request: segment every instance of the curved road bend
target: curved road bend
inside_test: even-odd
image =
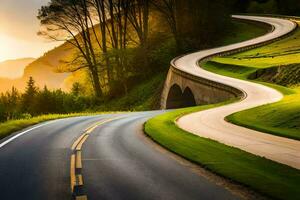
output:
[[[201,51],[184,56],[174,61],[174,66],[178,69],[194,75],[208,79],[237,88],[245,93],[245,98],[239,102],[216,108],[187,115],[179,119],[177,122],[180,128],[200,136],[216,140],[227,145],[236,147],[257,155],[266,157],[272,160],[289,165],[300,170],[300,141],[285,138],[267,134],[231,124],[224,120],[225,117],[233,113],[265,104],[279,101],[283,97],[281,93],[271,88],[258,84],[219,75],[206,71],[198,66],[198,61],[210,55],[266,41],[282,36],[294,30],[296,25],[291,21],[283,19],[266,17],[242,16],[235,16],[233,17],[263,22],[270,24],[274,27],[274,31],[265,35],[248,41],[222,47]]]
[[[122,117],[98,126],[83,145],[82,153],[83,165],[82,173],[84,182],[84,192],[88,195],[88,199],[165,199],[239,199],[225,189],[198,175],[189,168],[181,164],[176,160],[158,150],[148,141],[142,138],[143,123],[151,117],[163,111],[148,112],[94,116],[88,117],[79,117],[59,120],[30,131],[0,148],[0,183],[1,193],[0,199],[15,200],[23,199],[34,200],[49,199],[54,200],[65,200],[71,198],[70,185],[70,165],[71,147],[74,141],[83,133],[86,128],[99,121],[117,117]]]
[[[83,168],[82,173],[84,181],[84,190],[90,199],[223,199],[237,199],[234,195],[221,187],[196,174],[187,167],[155,149],[152,145],[141,139],[138,133],[142,130],[142,124],[149,118],[162,112],[161,111],[151,112],[80,117],[58,120],[35,129],[31,130],[7,144],[2,146],[9,138],[0,141],[0,177],[1,199],[26,199],[30,200],[41,199],[70,199],[70,165],[71,147],[74,142],[84,131],[88,127],[96,122],[118,116],[125,117],[111,121],[96,128],[83,146]],[[240,103],[229,105],[239,108],[255,105],[259,102],[248,101],[255,97],[255,91],[264,97],[259,103],[266,103],[266,97],[269,97],[268,101],[280,100],[281,95],[272,89],[247,82],[238,82],[248,93],[249,97]],[[197,54],[188,57],[185,64],[186,69],[199,75],[207,73],[206,77],[223,81],[236,87],[237,80],[212,74],[197,67],[196,62],[201,55]],[[282,32],[288,32],[293,25],[282,20],[283,24],[274,19],[274,23],[279,23],[273,34],[281,27]],[[223,116],[226,112],[221,110],[220,114],[212,114],[212,119],[207,121],[216,123],[216,116],[221,116],[217,122],[222,130]],[[202,113],[197,113],[182,118],[183,123],[189,116],[197,116],[190,119],[198,123]],[[254,89],[253,94],[243,87],[248,83],[250,88]],[[259,137],[269,137],[269,135],[259,133]],[[178,66],[184,59],[175,62]],[[206,129],[210,130],[214,128],[207,125]],[[236,138],[244,138],[237,134]],[[283,142],[280,137],[277,142]]]

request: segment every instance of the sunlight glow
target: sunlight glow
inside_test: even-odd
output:
[[[16,0],[0,0],[0,62],[11,59],[23,58],[32,57],[36,58],[42,55],[47,51],[62,43],[52,42],[47,42],[36,34],[39,29],[39,22],[36,17],[38,9],[40,8],[40,6],[45,4],[50,0],[28,0],[24,1]]]

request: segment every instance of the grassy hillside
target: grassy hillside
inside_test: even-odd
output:
[[[150,110],[159,109],[159,102],[161,93],[166,75],[165,73],[161,73],[161,74],[156,75],[150,79],[142,82],[131,90],[128,94],[120,98],[108,101],[100,106],[96,108],[96,110],[103,111],[118,111],[122,110],[127,111],[143,111]]]
[[[275,66],[279,66],[283,65],[286,66],[292,64],[299,63],[300,57],[300,28],[298,27],[297,31],[291,36],[282,40],[273,43],[265,46],[241,53],[223,57],[217,57],[212,60],[219,63],[237,65],[250,67],[261,68],[267,68]]]
[[[243,21],[236,20],[232,20],[231,28],[230,26],[227,31],[224,35],[219,42],[220,45],[228,45],[247,40],[263,35],[267,33],[267,31],[265,27],[259,26],[256,25],[251,23],[247,23]]]

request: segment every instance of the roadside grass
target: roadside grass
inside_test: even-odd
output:
[[[51,114],[38,116],[26,119],[12,120],[6,122],[0,123],[0,139],[2,139],[17,131],[19,131],[27,127],[38,124],[39,123],[52,120],[66,118],[73,117],[86,116],[102,114],[105,114],[105,112],[97,112],[95,113],[80,113],[60,114]]]
[[[259,83],[277,90],[283,94],[283,95],[287,95],[296,94],[297,90],[287,87],[271,83],[265,82],[258,80],[249,80],[248,77],[260,69],[253,67],[248,67],[236,65],[226,64],[220,63],[213,61],[209,61],[200,66],[204,69],[211,72],[225,76],[226,76],[243,80],[251,81],[257,83]]]
[[[238,125],[264,132],[293,139],[300,140],[300,93],[286,96],[279,102],[278,102],[261,106],[232,114],[226,118],[228,121]]]
[[[231,25],[231,26],[227,34],[224,35],[226,36],[222,38],[221,45],[226,45],[233,44],[239,42],[248,40],[256,37],[262,35],[266,34],[268,31],[265,27],[261,27],[254,24],[248,23],[243,21],[235,20],[233,18]]]
[[[281,136],[293,139],[300,140],[300,90],[294,87],[294,89],[270,83],[260,81],[252,80],[247,81],[251,81],[262,84],[275,89],[281,92],[285,96],[282,100],[278,102],[257,107],[243,111],[238,112],[226,117],[226,120],[234,124],[279,136]],[[247,67],[216,63],[211,61],[210,61],[201,66],[205,69],[212,72],[223,75],[244,80],[246,80],[249,75],[257,70],[257,68],[251,68]]]
[[[299,63],[300,57],[300,28],[298,28],[296,32],[292,35],[286,38],[265,46],[244,52],[228,56],[220,57],[213,58],[212,61],[219,62],[219,63],[236,65],[243,66],[259,68],[266,68],[274,66],[287,65],[297,63]],[[296,21],[299,25],[300,21]]]
[[[165,73],[161,73],[156,75],[150,79],[142,82],[140,83],[130,91],[129,90],[128,94],[120,98],[108,101],[107,103],[102,104],[102,105],[95,108],[96,110],[103,111],[117,111],[121,110],[138,111],[143,111],[157,109],[158,107],[158,101],[160,97],[160,91],[163,85],[166,75]]]
[[[226,104],[224,103],[220,103],[222,104],[210,105],[181,109],[166,113],[151,119],[145,123],[145,131],[148,136],[161,145],[175,153],[187,159],[208,169],[217,174],[249,187],[261,193],[273,198],[280,199],[300,199],[300,192],[299,188],[300,180],[300,171],[298,170],[246,152],[236,148],[230,147],[215,141],[194,135],[181,129],[176,125],[175,120],[181,116],[190,113],[212,108]]]

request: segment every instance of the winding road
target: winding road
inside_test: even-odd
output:
[[[225,121],[225,117],[236,112],[266,104],[276,102],[282,99],[283,95],[274,89],[255,83],[232,78],[215,74],[207,71],[198,66],[198,62],[208,56],[256,44],[283,36],[293,31],[296,25],[289,20],[276,18],[247,16],[233,16],[239,18],[263,22],[273,26],[273,31],[265,35],[248,41],[222,47],[202,51],[187,55],[175,60],[173,64],[176,68],[185,72],[233,87],[243,91],[244,97],[241,101],[228,105],[191,114],[181,117],[177,122],[178,126],[183,129],[199,136],[216,140],[227,145],[236,147],[251,153],[300,169],[300,141],[280,137],[252,130],[229,123]]]
[[[29,200],[62,200],[71,199],[70,180],[70,158],[72,154],[71,146],[87,128],[98,122],[107,122],[100,125],[91,132],[89,137],[82,147],[82,160],[83,192],[88,198],[97,200],[102,199],[134,199],[176,199],[180,200],[189,199],[240,199],[226,189],[199,175],[187,166],[178,161],[168,154],[161,151],[143,135],[143,123],[148,119],[164,111],[154,111],[124,114],[117,114],[72,118],[57,120],[50,123],[43,123],[36,128],[16,138],[0,148],[0,177],[1,199],[6,200],[24,199]]]
[[[9,200],[20,199],[36,200],[45,199],[70,199],[75,187],[80,186],[76,194],[79,199],[123,199],[180,199],[240,199],[237,195],[220,185],[197,173],[186,165],[173,158],[169,153],[163,152],[143,134],[143,123],[148,119],[166,111],[145,112],[110,114],[62,119],[43,123],[18,132],[0,141],[0,177],[1,199]],[[259,17],[236,16],[236,17],[267,22],[274,26],[274,31],[264,36],[246,42],[187,55],[175,61],[175,65],[178,69],[241,89],[245,92],[245,98],[237,103],[185,116],[179,119],[178,124],[182,128],[204,137],[208,137],[259,155],[264,155],[269,158],[299,168],[299,156],[295,157],[300,150],[298,142],[257,132],[230,124],[224,121],[225,116],[236,111],[280,100],[283,95],[272,89],[260,85],[213,74],[198,67],[197,61],[202,58],[215,53],[275,38],[288,33],[295,28],[295,24],[287,20]]]

